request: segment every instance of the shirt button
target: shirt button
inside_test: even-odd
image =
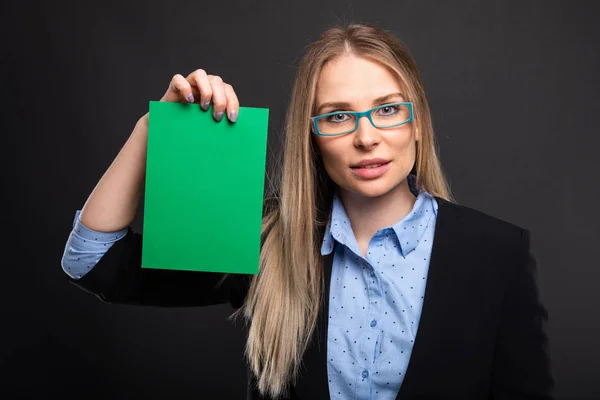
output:
[[[371,328],[372,327],[375,327],[377,323],[377,322],[376,320],[372,320],[370,323]]]
[[[369,374],[370,373],[366,370],[363,370],[362,375],[363,378],[367,378]]]
[[[370,275],[372,278],[374,276],[374,272],[371,272]]]

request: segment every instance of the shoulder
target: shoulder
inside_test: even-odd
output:
[[[500,218],[469,206],[451,202],[435,197],[438,205],[437,228],[441,229],[443,233],[455,236],[457,238],[461,238],[464,242],[478,245],[488,249],[501,249],[505,252],[508,250],[515,250],[520,253],[527,250],[529,246],[530,231],[526,228],[517,224]]]
[[[436,198],[438,202],[438,213],[436,223],[434,245],[437,240],[443,255],[459,268],[464,276],[479,276],[481,280],[491,282],[489,287],[496,286],[500,282],[512,282],[531,267],[532,253],[530,249],[530,232],[527,228],[471,207]]]

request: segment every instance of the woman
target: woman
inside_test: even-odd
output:
[[[534,258],[529,247],[529,231],[453,202],[437,156],[429,109],[416,65],[400,41],[388,32],[363,23],[329,29],[309,49],[300,64],[289,105],[282,182],[275,202],[265,202],[259,274],[255,275],[227,274],[140,269],[142,236],[130,229],[143,182],[147,133],[147,114],[138,122],[134,132],[76,217],[62,263],[70,281],[107,302],[169,306],[192,306],[230,303],[247,322],[248,398],[328,399],[459,398],[551,398],[552,383],[544,324],[548,316],[537,295]],[[212,102],[216,119],[236,120],[239,105],[233,87],[199,69],[185,78],[176,74],[161,101],[199,102],[205,110]]]

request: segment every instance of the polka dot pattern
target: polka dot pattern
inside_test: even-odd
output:
[[[66,243],[61,262],[62,269],[73,279],[79,279],[91,270],[114,243],[123,238],[128,231],[127,228],[113,232],[99,232],[88,228],[82,224],[79,218],[81,210],[77,210],[73,222],[73,228]]]
[[[334,251],[329,299],[328,340],[327,354],[329,387],[332,399],[361,399],[372,398],[374,393],[377,399],[395,399],[403,381],[416,336],[423,303],[438,207],[436,199],[426,191],[417,191],[412,178],[411,191],[418,197],[410,213],[393,225],[381,229],[370,239],[366,258],[359,249],[349,220],[339,197],[336,193],[321,250],[323,256]]]

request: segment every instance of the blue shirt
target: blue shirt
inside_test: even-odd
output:
[[[109,248],[117,241],[124,237],[128,230],[127,228],[113,232],[99,232],[88,228],[82,224],[79,218],[81,210],[77,210],[73,222],[73,228],[69,235],[65,246],[61,263],[62,268],[72,279],[79,279],[92,269]]]
[[[362,255],[342,203],[336,193],[320,254],[326,255],[334,251],[334,240],[339,244],[335,247],[329,296],[329,315],[327,357],[328,380],[331,399],[395,399],[403,381],[416,336],[422,308],[438,206],[435,198],[426,191],[417,192],[414,186],[414,179],[411,175],[408,183],[417,198],[412,210],[406,217],[391,226],[378,230],[369,242],[366,258]]]
[[[416,191],[414,174],[408,176],[410,190],[417,198],[410,213],[392,226],[378,230],[369,243],[366,258],[362,256],[342,203],[336,193],[320,253],[326,255],[335,250],[330,287],[327,362],[330,394],[332,399],[395,399],[403,381],[416,335],[421,313],[438,207],[435,198],[425,191]],[[127,234],[127,228],[114,232],[98,232],[85,227],[78,218],[82,210],[76,210],[73,227],[66,243],[61,264],[64,272],[75,279],[79,279],[92,269],[109,248]]]

